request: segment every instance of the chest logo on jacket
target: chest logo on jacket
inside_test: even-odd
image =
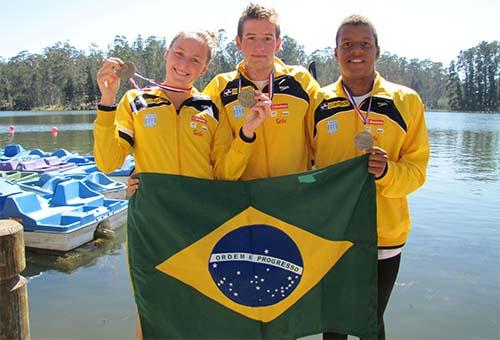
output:
[[[244,113],[244,109],[242,105],[237,104],[235,105],[234,105],[232,109],[233,111],[233,115],[235,119],[239,119],[243,117]]]
[[[232,88],[234,89],[227,89],[223,92],[223,96],[226,97],[234,95],[237,95],[238,93],[238,89],[236,88]]]
[[[368,124],[375,125],[384,125],[384,120],[380,119],[368,119]]]
[[[191,118],[192,121],[197,122],[203,123],[207,123],[207,120],[203,117],[195,115],[194,114]]]
[[[192,120],[190,122],[190,126],[194,135],[199,137],[203,137],[204,136],[204,132],[209,132],[208,127],[203,123],[206,123],[206,121],[203,117],[192,116]],[[193,119],[196,118],[198,119]]]
[[[327,123],[327,130],[328,134],[333,134],[337,132],[338,127],[338,123],[336,119],[332,120],[329,120]]]
[[[203,135],[203,131],[197,129],[193,129],[193,134],[199,137],[203,137],[204,133]]]
[[[324,110],[328,110],[337,108],[342,107],[349,107],[350,105],[349,101],[347,100],[337,100],[329,102],[324,102],[320,105],[320,109],[324,111]]]
[[[155,113],[151,113],[149,114],[145,114],[144,117],[144,126],[148,128],[155,127],[156,125],[156,115]]]
[[[275,104],[271,104],[271,110],[280,109],[284,109],[288,108],[288,103],[277,103]]]

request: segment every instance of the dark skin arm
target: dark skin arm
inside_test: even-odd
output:
[[[368,167],[368,172],[372,174],[377,178],[381,177],[384,173],[387,166],[387,153],[385,150],[378,147],[372,147],[372,148],[364,150],[365,154],[369,154]]]

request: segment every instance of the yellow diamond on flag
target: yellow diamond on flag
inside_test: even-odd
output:
[[[251,319],[267,322],[274,320],[297,302],[322,279],[354,243],[347,241],[330,241],[253,208],[249,207],[224,223],[202,238],[170,257],[156,267],[160,271],[177,279],[224,306]]]

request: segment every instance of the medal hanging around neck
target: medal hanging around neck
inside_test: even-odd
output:
[[[366,112],[367,113],[363,113],[360,108],[355,102],[353,97],[344,84],[342,83],[343,88],[348,97],[348,99],[356,112],[363,123],[365,127],[365,131],[359,132],[356,135],[354,139],[354,143],[357,148],[361,150],[364,150],[372,148],[374,144],[374,141],[372,135],[366,129],[368,121],[368,117],[371,109],[373,95],[373,86],[370,94],[370,98],[368,108]]]
[[[241,84],[241,75],[238,81],[238,99],[241,105],[246,108],[251,108],[256,104],[255,97],[255,91],[253,87],[248,87],[241,89],[242,85]],[[268,81],[268,96],[271,101],[274,94],[274,71],[270,73]]]
[[[121,68],[117,72],[121,80],[128,80],[135,89],[140,89],[136,82],[133,78],[134,76],[144,80],[164,90],[172,92],[183,93],[187,93],[192,91],[192,87],[188,88],[182,88],[168,85],[164,83],[158,83],[156,80],[145,77],[143,75],[136,71],[136,67],[134,63],[127,61],[122,64]]]

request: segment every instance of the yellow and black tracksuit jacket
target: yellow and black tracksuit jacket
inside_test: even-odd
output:
[[[310,148],[306,133],[306,118],[312,96],[319,87],[319,85],[305,68],[298,66],[288,66],[275,57],[274,78],[274,94],[272,100],[272,117],[268,118],[256,131],[256,139],[251,145],[251,153],[246,168],[242,170],[240,178],[245,180],[250,179],[271,177],[306,171],[310,169]],[[243,62],[241,62],[235,71],[218,75],[207,85],[204,92],[213,98],[220,111],[221,119],[227,119],[235,139],[241,139],[240,130],[245,122],[245,116],[249,110],[242,107],[237,99],[239,83],[241,77],[241,88],[250,87],[257,89],[256,85],[250,80],[245,72]],[[269,84],[261,90],[267,94]]]
[[[233,142],[232,134],[227,124],[219,119],[219,110],[208,96],[193,90],[190,98],[186,100],[178,110],[159,87],[141,90],[129,90],[123,97],[117,107],[98,107],[96,120],[94,126],[94,152],[97,165],[103,172],[111,172],[121,166],[132,147],[136,166],[135,173],[147,172],[184,175],[193,177],[211,179],[216,178],[236,180],[247,162],[250,151],[250,144],[237,139]],[[225,161],[225,156],[231,157],[231,163]]]
[[[416,92],[406,87],[389,82],[377,74],[374,85],[372,103],[366,128],[348,100],[340,80],[320,90],[314,100],[313,110],[308,115],[308,128],[315,158],[315,166],[320,168],[358,156],[363,153],[354,146],[354,138],[357,133],[366,130],[373,136],[375,145],[387,151],[388,162],[385,174],[376,180],[376,189],[378,237],[379,248],[394,248],[402,246],[406,242],[410,228],[410,219],[407,199],[407,195],[419,188],[425,182],[429,151],[428,135],[424,115],[424,105]],[[369,96],[360,105],[362,111],[366,113],[370,100]]]

